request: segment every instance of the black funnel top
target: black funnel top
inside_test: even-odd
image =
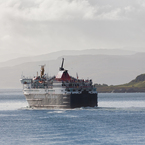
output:
[[[63,66],[64,62],[64,58],[62,58],[62,64],[60,68],[58,69],[61,71],[65,70],[64,69]]]

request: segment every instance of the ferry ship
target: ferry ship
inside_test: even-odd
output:
[[[68,70],[64,69],[63,66],[64,62],[64,58],[63,57],[61,66],[57,75],[52,77],[48,77],[48,76],[44,74],[44,69],[45,65],[41,65],[41,73],[39,77],[37,73],[37,77],[30,78],[26,78],[23,76],[20,80],[23,85],[23,92],[28,103],[30,108],[34,108],[38,109],[40,108],[53,109],[68,109],[84,107],[93,107],[98,106],[98,95],[96,89],[93,85],[92,80],[85,80],[76,78],[69,75]]]

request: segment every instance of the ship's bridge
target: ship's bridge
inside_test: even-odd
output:
[[[31,84],[32,83],[32,79],[24,78],[25,79],[20,79],[21,83],[24,84]]]

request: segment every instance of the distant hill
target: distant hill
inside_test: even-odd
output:
[[[127,51],[116,50],[116,54],[112,48],[112,50],[108,50],[104,52],[100,52],[103,50],[95,50],[91,49],[93,50],[73,51],[64,51],[33,57],[28,57],[16,59],[2,63],[0,63],[0,89],[3,88],[22,88],[22,85],[21,85],[19,80],[22,74],[23,75],[30,77],[36,76],[37,70],[39,74],[40,72],[40,66],[38,65],[46,64],[46,65],[45,69],[49,76],[57,75],[59,67],[60,67],[62,58],[63,57],[65,58],[64,67],[64,68],[68,70],[70,75],[75,76],[76,76],[76,72],[78,74],[79,78],[88,79],[92,79],[93,83],[113,85],[124,84],[128,82],[134,78],[139,74],[140,74],[145,71],[145,67],[142,62],[145,62],[145,53],[136,53],[131,54],[132,52],[128,52],[129,54],[127,55]],[[125,55],[120,55],[117,53],[124,54],[120,52],[125,52]],[[99,53],[105,53],[103,54],[97,54]],[[111,53],[112,51],[112,55],[110,55]]]
[[[138,76],[133,80],[132,80],[129,84],[141,82],[145,81],[145,74],[142,74]]]
[[[132,55],[137,53],[133,51],[122,50],[118,49],[87,49],[85,50],[64,50],[50,53],[36,56],[22,57],[17,58],[9,60],[4,62],[0,62],[0,68],[2,67],[6,67],[13,66],[29,62],[47,61],[51,60],[55,60],[60,57],[63,56],[71,56],[88,55]]]
[[[133,92],[145,92],[145,74],[140,74],[142,75],[138,75],[135,79],[130,82],[126,84],[119,85],[113,86],[114,85],[109,86],[105,84],[101,85],[99,84],[95,84],[96,88],[97,88],[98,92],[114,92],[118,93]]]

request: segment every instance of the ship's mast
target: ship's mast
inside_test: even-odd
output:
[[[45,65],[40,65],[41,67],[41,77],[40,75],[41,79],[44,74],[44,69]]]

